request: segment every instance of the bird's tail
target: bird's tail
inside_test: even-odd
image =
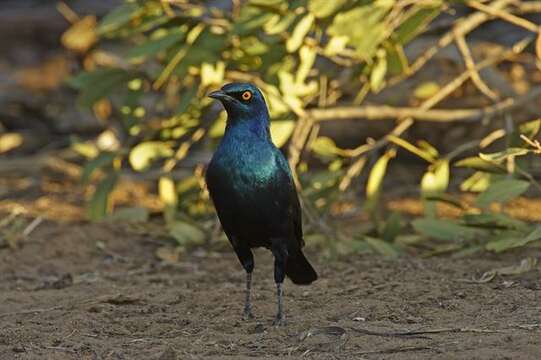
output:
[[[312,266],[301,251],[299,251],[293,255],[289,255],[287,259],[285,273],[291,280],[294,284],[301,285],[307,285],[317,280],[318,276],[316,272]]]

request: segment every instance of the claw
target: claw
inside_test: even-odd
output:
[[[243,313],[242,319],[246,321],[254,318],[254,316],[251,311],[251,309],[245,309]]]
[[[273,326],[279,327],[288,325],[287,324],[287,320],[286,322],[285,316],[280,316],[280,314],[278,314],[274,320],[273,322]]]

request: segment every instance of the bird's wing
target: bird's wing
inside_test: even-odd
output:
[[[288,162],[282,153],[278,149],[277,152],[276,160],[279,169],[280,185],[276,191],[277,198],[282,199],[281,204],[287,204],[287,214],[291,222],[292,230],[296,244],[301,249],[304,245],[302,226],[301,208],[296,188]]]
[[[232,185],[228,182],[230,181],[229,177],[223,175],[219,166],[215,164],[211,163],[207,169],[206,174],[206,181],[208,190],[214,204],[219,219],[224,231],[232,242],[235,237],[234,230],[236,226],[235,219],[236,218],[233,212],[237,207],[235,203],[235,197],[231,192]]]

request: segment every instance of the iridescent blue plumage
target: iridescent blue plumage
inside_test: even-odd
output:
[[[244,315],[251,316],[251,306],[249,301],[251,277],[254,265],[251,247],[265,247],[271,250],[275,258],[275,268],[274,275],[278,288],[279,307],[276,323],[281,325],[284,321],[282,309],[282,283],[286,274],[295,284],[309,284],[317,279],[317,274],[304,256],[301,250],[303,245],[300,207],[290,169],[284,156],[272,143],[269,130],[269,114],[262,94],[253,84],[233,83],[225,86],[219,91],[210,94],[211,97],[219,99],[228,113],[228,117],[225,134],[208,167],[206,177],[208,189],[217,211],[222,226],[247,274],[247,296]]]

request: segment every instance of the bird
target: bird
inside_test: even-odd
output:
[[[318,275],[303,253],[302,249],[304,245],[300,204],[291,170],[285,157],[272,141],[269,127],[270,115],[262,92],[253,83],[228,83],[219,90],[211,92],[208,96],[221,102],[227,114],[225,132],[207,167],[205,176],[208,191],[223,229],[246,273],[245,301],[243,315],[244,320],[253,318],[251,300],[252,273],[254,268],[253,248],[262,247],[269,249],[274,257],[274,279],[276,284],[277,304],[277,313],[272,325],[279,326],[286,325],[283,301],[283,286],[285,275],[296,285],[307,285],[317,280]]]

